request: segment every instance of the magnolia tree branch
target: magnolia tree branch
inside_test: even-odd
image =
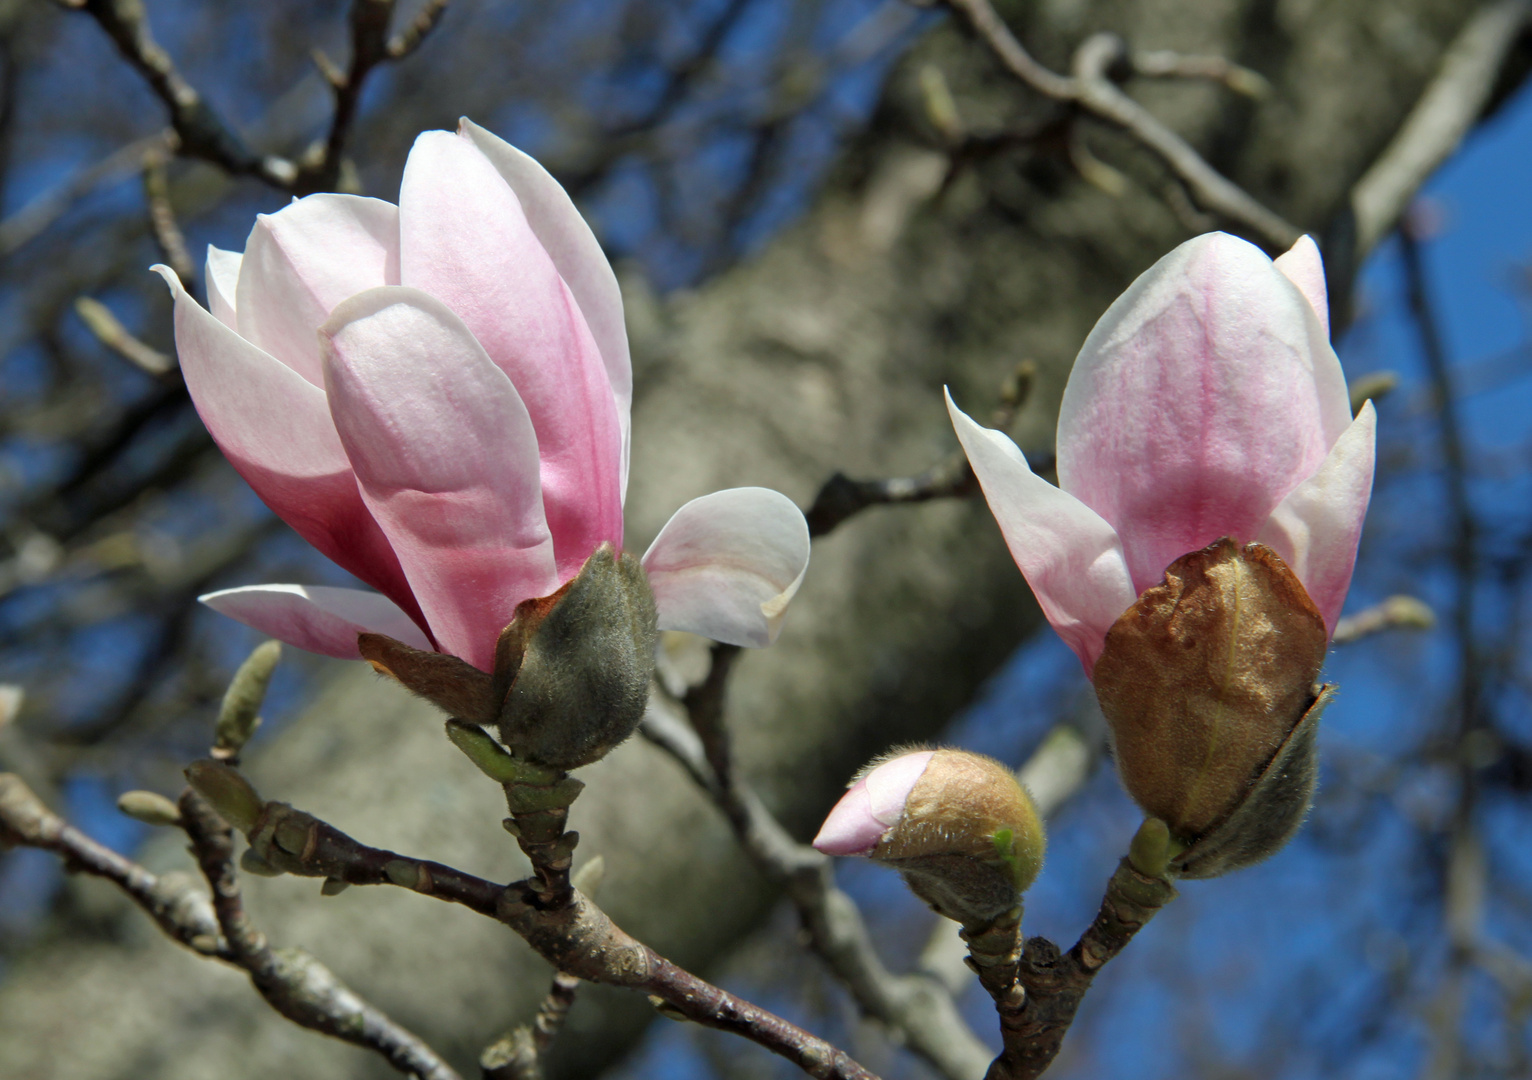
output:
[[[1132,73],[1132,56],[1118,37],[1099,33],[1086,40],[1075,54],[1071,76],[1059,75],[1034,60],[987,0],[947,0],[947,5],[960,15],[1012,75],[1037,93],[1123,131],[1161,159],[1202,208],[1247,228],[1273,250],[1285,250],[1298,239],[1302,232],[1212,168],[1189,143],[1123,92],[1112,76]],[[1161,74],[1157,61],[1151,64],[1151,74]]]
[[[851,993],[862,1011],[899,1035],[906,1045],[950,1080],[975,1080],[983,1075],[991,1054],[962,1018],[952,994],[936,979],[927,974],[895,975],[883,965],[855,901],[835,886],[831,860],[813,848],[795,842],[751,788],[728,765],[717,769],[710,758],[728,762],[726,742],[716,727],[704,734],[688,723],[680,705],[655,686],[641,729],[646,737],[673,755],[720,806],[748,855],[765,874],[784,888],[797,910],[813,949]],[[704,682],[701,694],[691,695],[693,717],[701,718],[704,731],[715,721],[697,701],[710,701],[714,693]]]
[[[986,1080],[1032,1080],[1042,1074],[1055,1058],[1087,990],[1095,976],[1176,893],[1168,880],[1143,873],[1126,857],[1108,884],[1100,912],[1070,952],[1062,955],[1053,943],[1040,937],[1028,939],[1019,965],[1018,980],[1025,993],[997,999],[1004,1049],[986,1074]]]
[[[255,857],[276,871],[325,879],[330,890],[349,885],[392,885],[464,906],[513,929],[556,969],[584,980],[633,989],[657,999],[673,1015],[748,1038],[822,1080],[877,1080],[841,1050],[804,1030],[689,973],[623,932],[588,897],[571,889],[564,904],[549,907],[545,880],[537,877],[502,886],[438,863],[365,846],[327,823],[283,803],[262,801],[236,771],[209,760],[188,770],[197,789],[242,822]]]
[[[429,0],[405,29],[391,38],[387,32],[395,0],[353,0],[350,17],[352,55],[348,71],[343,74],[320,53],[316,58],[335,95],[334,113],[326,139],[301,160],[253,153],[182,74],[151,33],[143,0],[82,0],[64,5],[89,13],[167,107],[177,152],[212,163],[233,176],[252,176],[280,190],[299,195],[336,188],[341,180],[344,144],[350,132],[365,79],[378,64],[407,57],[437,25],[448,0]]]
[[[301,949],[272,950],[245,914],[232,861],[232,832],[201,798],[189,790],[179,802],[180,822],[190,837],[197,860],[213,891],[212,905],[184,874],[155,875],[93,840],[58,817],[14,774],[0,774],[0,846],[30,846],[52,851],[63,857],[67,869],[110,880],[154,920],[169,937],[200,955],[224,961],[247,971],[260,994],[279,1012],[296,1023],[380,1053],[399,1071],[427,1080],[460,1080],[459,1075],[426,1045],[355,994],[321,963]]]
[[[390,38],[389,29],[396,0],[353,0],[349,14],[351,56],[348,70],[343,73],[321,52],[315,50],[315,60],[334,94],[333,117],[327,136],[315,160],[305,162],[303,186],[311,190],[330,190],[339,186],[345,145],[354,121],[364,83],[371,71],[382,62],[401,59],[414,51],[439,22],[448,0],[428,0],[408,27],[398,35]]]
[[[201,955],[232,961],[233,955],[206,900],[184,874],[158,876],[95,841],[54,814],[16,774],[0,772],[0,851],[9,846],[27,846],[55,852],[63,859],[66,869],[109,880],[142,909],[171,939]]]
[[[213,163],[232,175],[252,175],[275,187],[290,191],[300,173],[295,163],[279,157],[254,154],[176,68],[170,57],[152,36],[142,0],[85,0],[77,6],[95,19],[128,62],[138,70],[169,111],[171,125],[176,134],[180,153]]]
[[[812,538],[828,534],[850,517],[873,506],[917,503],[939,498],[967,497],[979,491],[978,481],[963,450],[959,448],[917,476],[857,481],[837,471],[823,484],[805,515]],[[1001,388],[1000,404],[993,413],[992,426],[1003,431],[1009,428],[1029,397],[1036,375],[1036,363],[1026,360],[1018,364]],[[1052,454],[1028,458],[1033,471],[1047,471],[1053,467]]]
[[[1532,12],[1530,0],[1499,0],[1485,5],[1467,21],[1441,59],[1440,68],[1388,146],[1351,190],[1350,208],[1355,222],[1355,263],[1359,263],[1395,225],[1418,190],[1460,144],[1488,104],[1503,65]]]

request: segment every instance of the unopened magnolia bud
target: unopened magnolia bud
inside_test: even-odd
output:
[[[574,578],[553,595],[522,602],[497,643],[494,674],[487,674],[455,656],[419,650],[381,634],[360,634],[358,649],[376,667],[454,716],[472,724],[497,726],[502,741],[519,760],[562,772],[598,760],[634,732],[642,717],[653,672],[657,616],[647,577],[635,556],[616,553],[611,544],[601,544]]]
[[[157,826],[178,826],[181,822],[181,814],[176,804],[166,797],[151,791],[136,790],[123,793],[117,800],[117,808],[124,814],[146,824]]]
[[[1169,864],[1182,877],[1211,877],[1263,859],[1281,847],[1298,828],[1311,800],[1316,775],[1314,726],[1326,695],[1316,683],[1328,643],[1323,619],[1294,574],[1272,550],[1255,543],[1241,548],[1226,538],[1171,564],[1163,584],[1146,590],[1111,628],[1093,674],[1097,695],[1113,735],[1118,766],[1125,788],[1148,814],[1163,821],[1180,852]]]
[[[254,828],[265,804],[252,786],[238,771],[226,764],[211,760],[201,760],[191,764],[185,771],[188,782],[214,809],[228,824],[248,835]]]
[[[281,655],[280,642],[266,641],[256,648],[241,665],[232,679],[223,699],[215,731],[215,739],[212,752],[216,760],[236,759],[261,722],[259,714],[273,673]]]
[[[969,925],[991,921],[1015,906],[1040,869],[1045,847],[1043,827],[1033,804],[1011,771],[993,759],[960,750],[945,749],[910,752],[884,760],[860,775],[826,820],[813,846],[828,854],[863,854],[898,869],[916,895],[941,914]]]
[[[546,610],[537,610],[540,600],[524,603],[502,636],[497,653],[495,684],[506,687],[498,718],[500,738],[519,757],[565,771],[600,759],[635,731],[647,704],[657,636],[657,612],[646,574],[635,557],[602,544]]]

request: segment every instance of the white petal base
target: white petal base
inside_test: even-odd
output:
[[[198,597],[200,602],[278,640],[304,650],[343,659],[361,659],[357,646],[357,636],[364,632],[381,633],[421,650],[433,650],[433,646],[411,618],[384,595],[356,589],[288,584],[269,584],[226,589]]]

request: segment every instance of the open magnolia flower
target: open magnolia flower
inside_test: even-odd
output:
[[[1191,842],[1228,823],[1272,768],[1299,777],[1297,736],[1312,742],[1312,723],[1323,696],[1314,685],[1350,581],[1373,474],[1375,415],[1369,402],[1353,420],[1341,366],[1329,343],[1323,269],[1316,245],[1306,237],[1274,262],[1246,241],[1216,232],[1185,242],[1142,275],[1104,314],[1081,349],[1063,395],[1057,431],[1058,487],[1034,475],[1011,439],[976,424],[947,399],[953,423],[1012,553],[1050,622],[1091,675],[1112,729],[1125,785],[1145,809],[1166,820],[1181,842]],[[1295,828],[1307,805],[1311,771],[1283,795],[1282,828]]]
[[[206,271],[210,314],[186,294],[170,271],[158,266],[174,293],[177,349],[190,396],[221,450],[266,504],[325,555],[378,591],[270,584],[225,590],[201,598],[214,608],[301,649],[357,659],[359,634],[381,634],[419,650],[451,654],[484,672],[495,670],[497,640],[522,603],[560,591],[605,543],[620,553],[629,450],[630,363],[618,283],[595,238],[562,188],[534,160],[465,119],[457,132],[431,131],[419,136],[406,163],[398,206],[377,199],[318,193],[258,219],[242,255],[210,248]],[[784,495],[745,487],[701,497],[678,510],[641,560],[660,625],[742,645],[769,645],[806,568],[810,542],[802,514]]]

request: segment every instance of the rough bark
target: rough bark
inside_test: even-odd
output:
[[[1027,122],[1042,109],[948,27],[936,28],[897,69],[870,129],[847,150],[813,208],[746,265],[662,304],[635,293],[629,312],[638,376],[628,547],[638,551],[685,499],[724,486],[765,483],[807,505],[828,474],[886,475],[919,471],[955,445],[939,396],[944,381],[967,408],[987,411],[1008,368],[1026,356],[1040,363],[1039,387],[1018,428],[1023,446],[1045,452],[1068,364],[1092,322],[1129,279],[1190,232],[1162,198],[1166,178],[1152,160],[1111,133],[1092,132],[1091,144],[1136,181],[1116,199],[1082,182],[1046,148],[977,163],[935,200],[944,162],[912,136],[921,125],[915,72],[926,62],[942,65],[974,130]],[[877,747],[935,733],[1039,620],[981,502],[870,510],[821,541],[778,645],[740,660],[729,707],[741,759],[796,829],[805,833],[851,770]],[[1255,105],[1208,84],[1136,85],[1132,91],[1238,181],[1301,226],[1323,232],[1353,183],[1393,132],[1471,6],[1459,0],[1055,0],[1017,6],[1020,36],[1056,70],[1089,32],[1109,28],[1139,47],[1222,54],[1258,69],[1275,84],[1273,97]],[[14,1078],[375,1077],[387,1067],[363,1052],[288,1025],[251,994],[242,976],[175,949],[130,911],[102,937],[51,941],[21,960],[0,987],[0,1075]],[[440,716],[356,665],[342,666],[310,711],[251,761],[261,790],[323,816],[359,838],[503,880],[524,868],[500,825],[499,793],[442,738]],[[311,880],[251,880],[250,912],[276,944],[305,944],[349,983],[465,1068],[507,1026],[530,1019],[549,983],[546,968],[498,924],[395,890],[356,889],[322,900]],[[606,855],[602,903],[623,926],[681,964],[704,968],[758,924],[774,898],[741,859],[718,816],[660,752],[637,740],[582,775],[590,786],[571,814],[584,857]],[[560,1042],[556,1075],[589,1075],[630,1046],[650,1011],[642,1000],[583,990]],[[168,844],[152,856],[162,866],[181,856]]]

